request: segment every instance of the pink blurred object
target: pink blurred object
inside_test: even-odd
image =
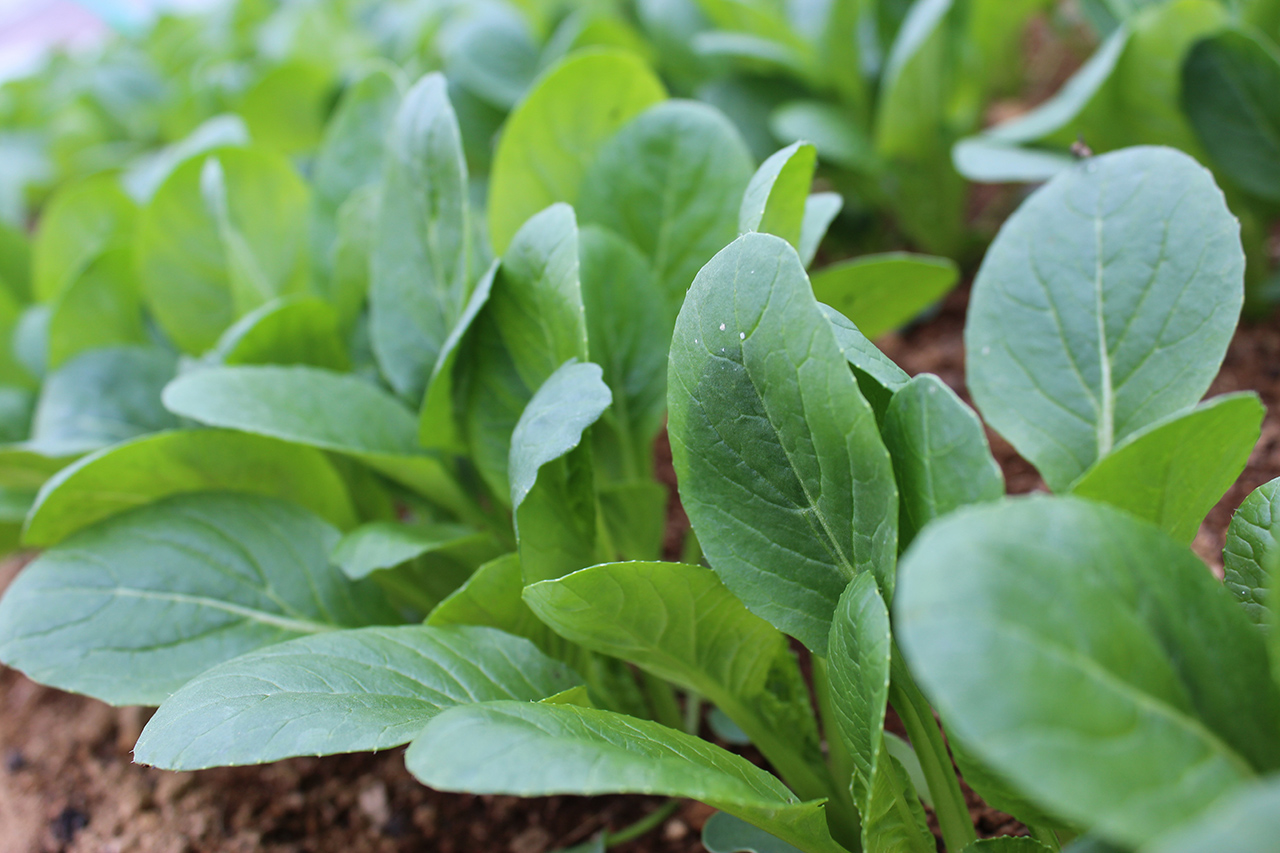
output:
[[[50,50],[60,47],[75,49],[88,48],[101,43],[109,31],[103,21],[85,8],[70,0],[0,0],[0,81],[34,71]]]

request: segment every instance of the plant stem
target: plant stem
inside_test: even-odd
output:
[[[838,729],[830,687],[828,667],[824,658],[815,655],[811,656],[814,688],[821,718],[823,732],[828,748],[828,761],[832,775],[837,785],[842,785],[853,777],[853,763],[852,758]]]
[[[683,730],[684,719],[676,699],[675,693],[670,683],[641,669],[640,671],[641,681],[652,712],[656,721],[670,728]]]
[[[1052,830],[1042,826],[1028,825],[1031,836],[1054,851],[1060,851],[1060,845],[1056,835]]]
[[[702,703],[702,698],[696,691],[687,690],[685,696],[684,720],[683,731],[690,734],[697,735],[700,728]]]
[[[828,746],[828,768],[832,778],[835,797],[827,804],[829,821],[835,810],[854,816],[854,820],[845,822],[857,826],[857,834],[850,838],[838,835],[836,839],[847,847],[854,843],[861,847],[861,819],[852,793],[853,763],[852,758],[839,731],[830,687],[828,667],[824,658],[815,655],[811,656],[814,688],[821,718],[823,735]],[[849,833],[850,827],[846,826],[842,833]]]
[[[611,847],[622,844],[635,839],[647,833],[662,823],[678,809],[681,801],[676,799],[670,799],[651,813],[617,832],[605,832],[605,847]]]
[[[904,664],[895,643],[892,652],[892,667],[890,691],[890,701],[902,720],[919,760],[933,799],[935,811],[947,850],[957,853],[977,838],[958,779],[939,726],[927,701],[914,682]]]

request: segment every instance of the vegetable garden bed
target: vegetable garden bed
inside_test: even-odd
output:
[[[1265,853],[1280,833],[1280,499],[1274,321],[1278,291],[1273,225],[1280,196],[1280,3],[1276,0],[616,0],[238,2],[191,19],[165,17],[88,63],[58,58],[37,77],[0,85],[0,538],[37,554],[6,569],[0,616],[5,707],[0,812],[14,844],[41,849],[505,849],[520,853],[698,849],[719,853]],[[1041,105],[998,123],[996,101],[1025,85],[1014,59],[1033,18],[1091,54]],[[972,191],[965,179],[1038,183],[1026,191]]]

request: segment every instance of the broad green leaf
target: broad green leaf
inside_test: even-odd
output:
[[[511,496],[508,472],[512,431],[535,391],[570,358],[587,361],[587,335],[578,270],[578,234],[573,209],[559,203],[531,218],[515,237],[502,260],[487,302],[468,333],[468,353],[457,361],[467,372],[459,388],[463,421],[472,459],[494,494],[505,500]]]
[[[1081,476],[1069,489],[1074,494],[1118,506],[1161,527],[1176,539],[1189,545],[1199,530],[1202,521],[1240,475],[1258,438],[1265,408],[1252,392],[1215,398],[1186,413],[1176,414],[1134,432]]]
[[[613,404],[603,415],[593,433],[593,455],[598,472],[611,483],[651,479],[653,443],[662,426],[666,411],[666,364],[671,332],[671,315],[663,292],[646,257],[626,240],[599,226],[587,226],[580,231],[580,278],[592,360],[601,366],[604,380],[613,393]]]
[[[875,152],[885,164],[886,192],[904,229],[925,249],[950,255],[960,241],[965,185],[948,163],[947,153],[953,138],[953,93],[957,84],[951,28],[954,0],[923,0],[913,3],[894,41],[882,74],[874,132]]]
[[[464,454],[467,449],[461,421],[462,414],[456,398],[454,381],[457,361],[465,339],[476,319],[487,303],[499,270],[499,263],[495,261],[477,283],[461,315],[443,342],[440,353],[429,377],[419,416],[419,442],[426,448]]]
[[[904,548],[927,523],[963,506],[1001,498],[1006,493],[1003,473],[993,457],[981,422],[974,412],[935,375],[924,374],[915,377],[894,393],[882,425],[883,439],[893,461],[901,501],[899,536]]]
[[[545,73],[507,120],[498,143],[489,184],[488,211],[489,232],[496,252],[503,253],[528,218],[556,202],[578,203],[583,177],[601,145],[636,115],[667,96],[661,82],[642,60],[630,54],[616,51],[587,51],[566,58]]]
[[[563,661],[571,657],[568,644],[537,617],[522,598],[523,580],[519,556],[513,553],[495,559],[478,568],[463,586],[439,604],[428,616],[425,624],[433,626],[464,625],[489,626],[529,640],[545,653]]]
[[[812,275],[813,294],[819,301],[830,305],[850,319],[866,337],[874,339],[909,322],[951,290],[959,280],[959,268],[949,259],[895,252],[868,256],[825,267]]]
[[[1163,0],[1148,5],[1128,20],[1134,31],[1128,45],[1119,60],[1107,96],[1094,115],[1085,117],[1088,128],[1086,140],[1093,139],[1100,150],[1130,145],[1167,145],[1203,159],[1197,138],[1180,103],[1184,62],[1194,43],[1229,26],[1231,16],[1224,4],[1210,0]]]
[[[386,136],[401,98],[399,81],[391,69],[375,67],[351,84],[343,94],[324,130],[324,137],[315,158],[313,181],[317,202],[335,211],[355,191],[378,180],[381,174]]]
[[[130,247],[119,247],[104,252],[88,263],[82,271],[65,285],[53,305],[49,319],[48,340],[48,366],[54,369],[81,352],[106,347],[145,344],[149,341],[144,322],[141,300],[133,270],[133,253]]]
[[[571,688],[579,679],[568,667],[543,655],[529,641],[484,627],[434,627],[416,626],[360,628],[307,636],[244,654],[197,676],[164,702],[145,728],[134,751],[135,762],[176,770],[263,763],[290,757],[388,749],[409,742],[440,710],[462,704],[499,700],[535,701]]]
[[[1227,531],[1223,554],[1225,586],[1241,603],[1252,621],[1260,625],[1268,625],[1268,595],[1270,567],[1280,555],[1280,549],[1277,545],[1276,531],[1280,529],[1280,477],[1256,488],[1241,504],[1233,516]]]
[[[856,573],[870,569],[888,595],[892,591],[897,538],[897,497],[890,460],[878,433],[873,412],[859,391],[830,324],[813,297],[799,257],[788,243],[771,235],[747,234],[717,255],[696,278],[678,320],[669,363],[669,431],[682,500],[708,559],[723,581],[751,610],[820,654],[825,654],[829,624],[839,596]]]
[[[1104,41],[1089,59],[1066,82],[1057,94],[1037,107],[978,136],[962,140],[953,148],[953,159],[958,171],[970,180],[988,182],[1047,180],[1071,165],[1072,159],[1063,148],[1019,147],[1053,138],[1055,142],[1075,128],[1082,133],[1081,116],[1092,103],[1105,96],[1100,94],[1111,78],[1132,34],[1130,26],[1122,25]]]
[[[119,443],[78,460],[55,474],[41,489],[27,519],[23,542],[30,546],[48,546],[97,521],[173,495],[205,491],[245,492],[288,500],[305,507],[342,530],[356,525],[356,516],[345,484],[321,451],[254,435],[204,429],[163,432]]]
[[[407,524],[389,521],[375,521],[358,528],[345,536],[335,548],[331,556],[348,577],[357,580],[369,576],[386,590],[390,599],[404,608],[410,608],[422,615],[428,614],[466,583],[479,566],[503,553],[503,549],[493,536],[461,525],[445,523]]]
[[[352,229],[351,210],[344,210],[344,205],[357,193],[376,196],[383,167],[386,137],[401,99],[400,75],[391,68],[374,66],[347,87],[339,100],[316,153],[312,175],[314,198],[311,238],[317,269],[317,289],[326,292],[345,317],[350,270],[339,268],[349,260],[346,256],[354,234],[365,229]],[[378,203],[352,206],[362,213],[371,212],[375,215]],[[364,278],[368,273],[367,250],[364,261]],[[366,287],[360,286],[361,298]]]
[[[381,205],[381,186],[374,184],[356,190],[338,210],[336,217],[336,232],[332,244],[331,275],[324,295],[338,312],[344,329],[351,329],[356,323],[366,302],[371,274],[371,258],[377,238],[378,216]]]
[[[464,512],[470,504],[437,458],[423,453],[416,444],[417,426],[412,413],[391,395],[358,377],[308,367],[249,366],[209,368],[185,374],[164,388],[164,404],[172,412],[204,424],[258,434],[355,457],[381,473],[456,512]]]
[[[767,158],[752,177],[744,193],[739,213],[739,232],[744,233],[756,231],[781,237],[800,250],[802,226],[817,160],[816,150],[812,144],[796,142]]]
[[[449,101],[443,76],[431,73],[409,90],[398,110],[388,138],[369,294],[371,335],[381,369],[398,393],[415,404],[420,400],[447,335],[464,310],[472,285],[468,177],[457,120]]]
[[[24,303],[30,300],[32,295],[32,252],[31,241],[25,228],[20,228],[0,220],[0,286],[16,303]]]
[[[589,444],[579,447],[587,430],[613,401],[598,365],[570,360],[552,374],[534,395],[519,418],[511,437],[509,468],[510,498],[525,583],[558,577],[596,562],[597,511],[595,502],[593,470]]]
[[[1280,201],[1280,58],[1274,46],[1245,31],[1229,30],[1195,43],[1182,65],[1181,104],[1201,144],[1219,169],[1248,192],[1271,201]]]
[[[97,523],[51,548],[19,575],[0,602],[0,659],[42,683],[86,694],[113,704],[158,704],[189,680],[212,666],[246,652],[304,635],[398,620],[375,589],[351,584],[327,559],[338,534],[333,528],[298,506],[258,496],[207,493],[173,497]]]
[[[135,204],[124,192],[118,175],[106,172],[63,187],[50,201],[42,213],[32,248],[32,293],[38,301],[49,303],[54,301],[100,257],[109,252],[128,248],[133,238],[137,209]]]
[[[1219,369],[1242,305],[1244,260],[1237,223],[1208,172],[1184,154],[1162,148],[1135,148],[1090,159],[1057,176],[1027,200],[1002,228],[975,279],[965,334],[968,386],[985,420],[1036,466],[1051,489],[1062,490],[1129,435],[1198,401]]]
[[[43,453],[38,446],[32,447],[26,441],[10,444],[0,445],[0,488],[24,491],[34,493],[53,475],[80,457],[84,453],[72,452],[61,454],[55,452]]]
[[[804,853],[792,845],[726,812],[716,812],[707,821],[703,829],[701,840],[704,847],[711,853]]]
[[[1068,153],[1032,147],[1021,147],[1015,143],[999,141],[988,135],[960,139],[952,149],[952,162],[959,173],[971,181],[989,183],[1018,182],[1044,182],[1070,167],[1077,160]]]
[[[350,370],[350,362],[337,311],[324,300],[310,296],[292,296],[274,300],[245,315],[222,334],[213,352],[214,359],[226,365],[306,365],[338,371]]]
[[[667,486],[650,479],[643,479],[602,485],[597,478],[597,492],[599,517],[605,533],[601,552],[614,559],[637,560],[656,560],[661,558],[666,530],[667,508],[670,502],[670,493]],[[598,449],[600,442],[596,442],[593,452],[593,465],[598,465]]]
[[[604,225],[631,242],[647,256],[662,287],[672,318],[699,268],[738,234],[738,208],[752,173],[752,159],[738,131],[724,115],[706,104],[675,100],[649,108],[625,126],[603,146],[583,181],[579,205],[582,222]]]
[[[330,69],[305,60],[294,60],[275,67],[259,78],[245,94],[237,111],[245,120],[254,142],[289,155],[311,151],[320,143],[334,94],[334,80]]]
[[[451,81],[465,88],[491,106],[504,112],[511,110],[523,96],[538,73],[540,60],[539,46],[526,19],[510,6],[497,4],[476,4],[476,8],[468,14],[452,21],[440,34],[439,41],[446,73]]]
[[[1144,853],[1214,853],[1218,851],[1266,851],[1274,848],[1275,840],[1280,832],[1280,777],[1272,776],[1257,784],[1226,797],[1197,819],[1174,827],[1160,840],[1143,849]]]
[[[832,623],[828,649],[828,669],[836,733],[853,763],[852,794],[862,819],[862,846],[865,851],[911,851],[933,853],[936,843],[929,831],[910,779],[884,748],[884,724],[889,693],[891,650],[889,615],[872,576],[865,573],[855,577],[841,597]]]
[[[866,175],[875,175],[883,168],[865,131],[846,110],[837,105],[821,101],[790,101],[776,108],[769,118],[769,126],[775,136],[782,141],[806,141],[814,145],[821,160],[825,163]]]
[[[479,567],[461,587],[437,606],[426,619],[428,625],[485,625],[527,638],[546,654],[566,663],[586,679],[594,705],[641,717],[651,714],[645,699],[640,693],[631,671],[623,662],[595,654],[562,638],[537,617],[522,598],[524,582],[520,560],[517,554],[508,554]]]
[[[334,562],[352,579],[361,579],[379,570],[391,569],[428,553],[445,550],[485,536],[465,526],[445,523],[433,524],[409,524],[382,521],[365,524],[346,534],[338,543],[331,555]]]
[[[837,193],[824,192],[811,195],[806,199],[798,249],[802,261],[806,268],[812,265],[818,249],[830,226],[843,207],[843,198]]]
[[[966,509],[928,526],[904,557],[895,607],[894,630],[909,665],[949,728],[980,759],[1035,802],[1114,840],[1137,847],[1208,808],[1216,799],[1280,763],[1280,691],[1270,679],[1264,641],[1196,556],[1157,528],[1109,506],[1071,498],[1037,497]]]
[[[161,391],[174,375],[176,361],[172,355],[156,348],[120,347],[93,350],[79,354],[49,375],[42,386],[34,412],[28,448],[47,456],[67,456],[98,449],[114,443],[148,433],[177,426],[177,419],[161,405]]]
[[[216,343],[218,336],[237,318],[276,297],[305,289],[308,268],[307,237],[308,189],[284,158],[261,150],[226,148],[182,164],[163,184],[140,215],[136,246],[139,279],[148,305],[165,332],[184,351],[197,355]]]
[[[822,796],[826,785],[811,768],[823,763],[808,695],[784,635],[752,613],[706,568],[675,563],[630,562],[599,565],[526,587],[524,597],[531,609],[560,635],[591,650],[625,660],[665,680],[701,694],[731,718],[801,796]]]
[[[563,705],[496,702],[454,707],[434,717],[410,746],[405,759],[410,771],[428,786],[441,790],[533,796],[559,794],[644,793],[697,799],[749,822],[812,853],[843,853],[843,848],[830,839],[821,802],[801,803],[774,777],[743,759],[695,737],[651,722],[606,711]]]
[[[908,383],[910,376],[886,356],[844,315],[827,305],[820,303],[818,307],[830,324],[838,343],[856,378],[861,392],[876,414],[877,422],[882,424],[893,394]]]
[[[206,120],[185,137],[153,153],[138,158],[121,176],[121,182],[132,197],[140,204],[146,204],[170,175],[184,162],[215,149],[250,145],[250,137],[248,129],[241,117],[233,114],[220,114]]]

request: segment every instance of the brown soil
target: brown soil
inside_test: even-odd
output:
[[[381,754],[297,759],[263,767],[172,773],[132,765],[129,750],[146,718],[139,709],[112,709],[95,701],[35,685],[17,673],[0,667],[0,853],[449,853],[542,853],[582,841],[603,828],[619,829],[653,811],[660,800],[631,797],[535,799],[441,794],[422,787],[405,771],[399,749]],[[1269,407],[1261,438],[1242,477],[1208,517],[1193,547],[1220,574],[1222,538],[1232,511],[1254,487],[1280,474],[1280,320],[1242,325],[1211,393],[1256,389]],[[934,320],[880,341],[886,352],[911,373],[932,371],[963,395],[962,325],[967,291],[953,293]],[[618,849],[622,853],[696,853],[699,830],[711,810],[690,802],[648,836]],[[1044,488],[1034,470],[998,437],[992,436],[993,448],[1006,473],[1011,493]],[[984,836],[1022,832],[1020,825],[972,798],[973,814]],[[16,573],[18,563],[0,569],[0,589]]]

